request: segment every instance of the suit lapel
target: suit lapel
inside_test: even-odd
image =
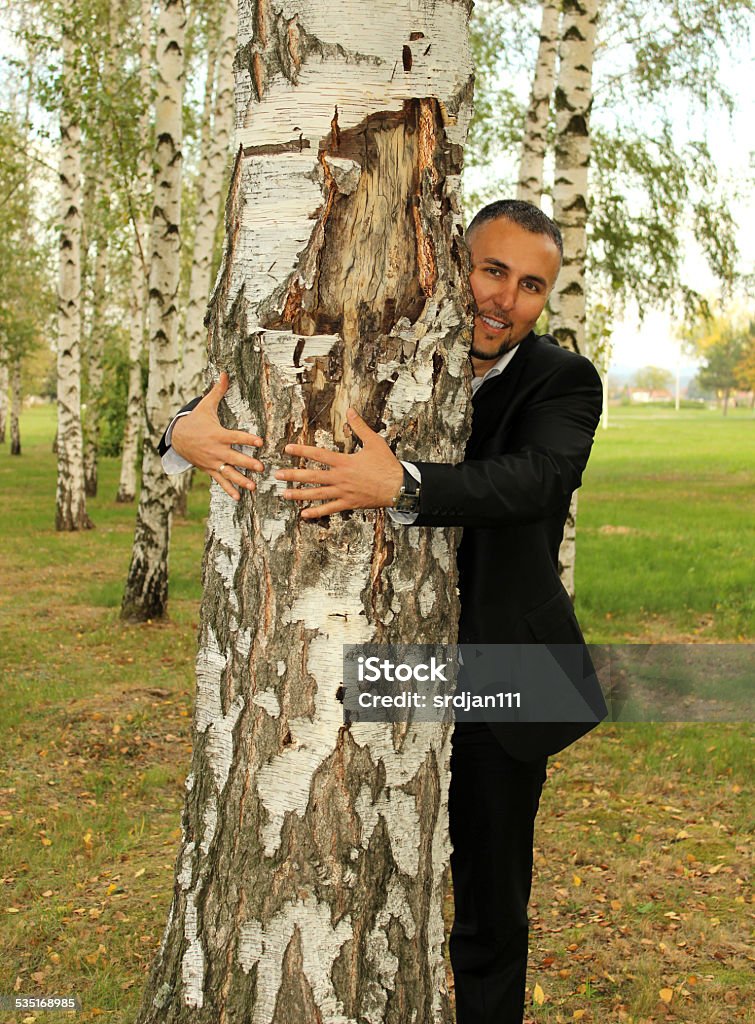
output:
[[[476,453],[484,442],[492,433],[505,427],[505,422],[512,410],[512,401],[517,392],[519,383],[531,353],[532,344],[536,339],[535,334],[529,334],[521,343],[518,351],[502,373],[482,384],[472,399],[473,411],[472,429],[466,451],[466,459],[474,458]]]

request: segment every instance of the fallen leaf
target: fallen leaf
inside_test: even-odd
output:
[[[536,983],[533,990],[533,1002],[537,1005],[542,1005],[545,1000],[545,994],[541,986],[537,983]]]
[[[582,880],[580,876],[574,873],[573,878],[573,884],[577,887],[582,885]]]
[[[669,1004],[673,997],[673,989],[669,988],[664,988],[659,991],[659,997],[664,1003]]]
[[[584,1009],[576,1009],[573,1014],[573,1020],[581,1020],[585,1016],[586,1010]]]

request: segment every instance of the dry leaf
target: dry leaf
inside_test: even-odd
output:
[[[576,1009],[573,1014],[573,1020],[581,1020],[585,1016],[586,1010],[584,1009]]]
[[[533,990],[533,1002],[537,1005],[542,1005],[545,1000],[545,994],[541,986],[537,983],[536,983]]]
[[[659,996],[662,1001],[667,1004],[671,1002],[673,995],[673,989],[669,988],[664,988],[659,991]]]
[[[581,886],[582,882],[582,881],[581,877],[574,873],[573,878],[573,884],[576,886]]]

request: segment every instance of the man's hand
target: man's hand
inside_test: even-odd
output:
[[[177,453],[198,468],[204,470],[236,501],[241,497],[237,488],[243,488],[253,492],[256,484],[238,469],[262,472],[264,467],[260,461],[236,450],[233,445],[259,446],[264,442],[261,438],[245,431],[224,429],[220,423],[217,409],[229,386],[229,377],[224,371],[216,384],[191,412],[176,421],[171,434],[171,445]]]
[[[283,491],[282,496],[299,502],[321,500],[324,504],[303,510],[302,518],[313,519],[347,510],[392,506],[403,481],[403,467],[382,437],[370,429],[353,408],[347,411],[348,424],[364,445],[361,449],[352,454],[345,454],[316,447],[290,444],[285,447],[285,453],[326,465],[327,469],[283,469],[274,473],[277,479],[315,485]]]

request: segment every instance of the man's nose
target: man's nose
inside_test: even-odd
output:
[[[495,298],[496,303],[505,311],[510,311],[514,306],[516,302],[517,292],[516,282],[509,280],[499,281],[498,289],[496,289]]]

